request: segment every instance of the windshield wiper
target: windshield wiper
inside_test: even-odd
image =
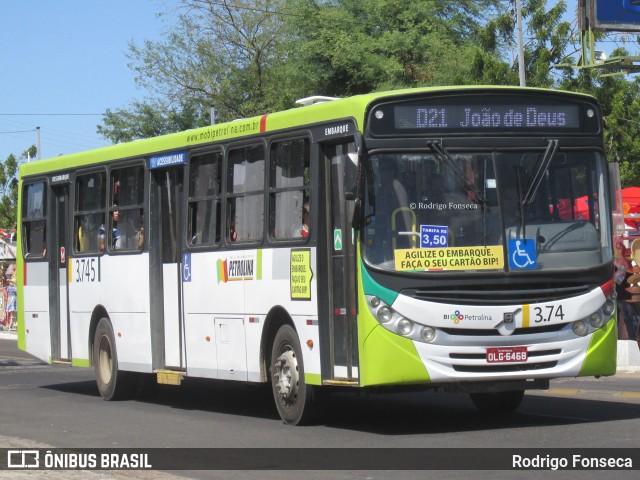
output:
[[[532,203],[536,195],[543,178],[546,173],[558,147],[558,139],[549,139],[547,147],[541,159],[535,168],[534,173],[522,202],[525,205]]]
[[[465,189],[472,192],[477,200],[477,203],[484,204],[485,202],[485,198],[475,186],[469,182],[467,176],[460,167],[446,150],[442,144],[441,140],[428,140],[426,143],[435,155],[436,158],[446,164],[454,173]]]

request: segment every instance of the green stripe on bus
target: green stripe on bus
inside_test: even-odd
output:
[[[262,249],[258,249],[257,252],[256,261],[257,265],[256,272],[256,280],[262,280]]]
[[[309,385],[322,385],[322,383],[321,374],[319,374],[305,373],[305,383]]]
[[[89,359],[77,358],[72,358],[71,365],[74,367],[82,367],[87,368],[91,367],[91,363]]]

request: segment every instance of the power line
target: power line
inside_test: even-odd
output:
[[[105,113],[0,113],[0,116],[103,116]]]
[[[6,134],[25,133],[30,133],[36,131],[36,129],[32,129],[30,130],[12,131],[8,131],[0,132],[0,134]]]

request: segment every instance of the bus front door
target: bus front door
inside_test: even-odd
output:
[[[329,317],[330,361],[331,381],[358,383],[358,361],[356,283],[355,241],[349,205],[355,199],[357,159],[355,143],[351,141],[325,147],[326,166],[325,175],[328,179],[326,195],[328,199],[327,206],[327,249],[329,253],[328,272]]]
[[[52,362],[68,362],[72,359],[70,329],[70,319],[68,303],[67,246],[67,239],[66,235],[69,219],[68,215],[69,195],[69,185],[52,186],[52,192],[51,213],[49,221],[50,242],[49,265],[49,279],[50,321],[52,349]]]
[[[150,229],[149,245],[151,284],[151,321],[153,364],[154,369],[172,369],[181,370],[186,367],[183,329],[181,274],[180,263],[181,259],[182,203],[184,172],[181,164],[181,167],[159,168],[152,170],[151,180]]]

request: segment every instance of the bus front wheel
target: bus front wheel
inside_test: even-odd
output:
[[[472,402],[479,411],[483,413],[498,414],[510,413],[516,410],[520,405],[523,399],[524,394],[524,390],[516,390],[514,391],[508,391],[491,393],[487,392],[477,393],[470,393],[470,397]]]
[[[118,365],[118,360],[115,341],[112,327],[110,321],[106,318],[101,318],[95,332],[93,350],[93,357],[97,384],[100,394],[104,400],[117,400],[122,399],[130,395],[132,390],[131,380],[127,375],[127,373],[119,370]]]
[[[306,384],[304,376],[304,367],[300,343],[296,331],[289,325],[283,325],[276,333],[271,354],[271,367],[270,371],[272,389],[278,412],[284,423],[295,425],[308,423],[312,420],[314,407],[314,387]]]

